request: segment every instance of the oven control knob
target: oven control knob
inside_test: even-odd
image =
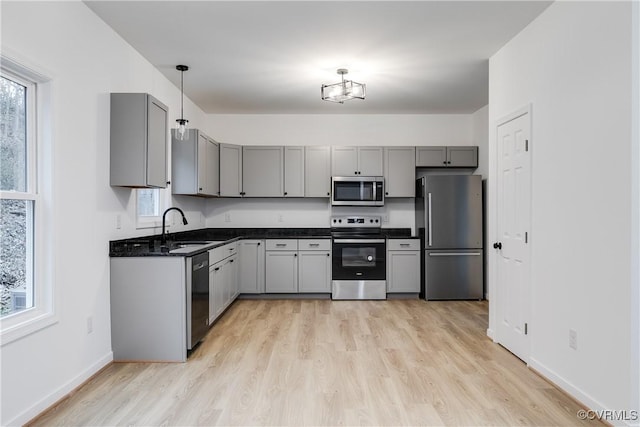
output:
[[[372,219],[370,219],[370,223],[373,223],[375,221]]]
[[[372,260],[373,262],[373,257],[374,256],[371,255],[367,256],[367,261],[371,262]]]
[[[341,223],[342,223],[342,219],[339,219],[338,222]]]
[[[333,223],[336,223],[338,221],[335,219],[333,219]]]

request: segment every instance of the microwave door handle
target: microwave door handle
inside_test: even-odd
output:
[[[373,202],[377,201],[377,187],[376,182],[374,179],[372,182],[372,200]]]

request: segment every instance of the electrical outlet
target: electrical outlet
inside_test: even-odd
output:
[[[117,214],[116,217],[116,229],[121,229],[122,224],[121,223],[121,214]]]
[[[575,350],[577,350],[577,331],[570,329],[569,332],[569,347]]]
[[[93,321],[92,316],[88,316],[90,317],[87,317],[86,326],[87,324],[87,334],[91,334],[93,331]]]
[[[389,216],[387,215],[383,215],[382,220],[383,223],[388,223],[389,221]]]
[[[231,214],[229,213],[225,213],[224,218],[224,222],[231,222]]]
[[[283,215],[284,214],[278,214],[278,222],[282,223],[284,218]]]

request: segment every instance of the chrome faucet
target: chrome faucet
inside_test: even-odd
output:
[[[187,226],[188,222],[183,211],[180,208],[176,207],[170,207],[164,211],[162,218],[162,227],[161,244],[163,245],[167,244],[166,243],[165,222],[167,213],[172,210],[177,210],[181,215],[183,224]]]

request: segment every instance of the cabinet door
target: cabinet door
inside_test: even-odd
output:
[[[305,149],[305,175],[304,182],[305,188],[304,197],[323,197],[327,198],[330,196],[331,180],[331,154],[330,147],[326,146],[307,146]]]
[[[416,167],[446,167],[447,163],[447,148],[443,146],[433,146],[425,147],[421,146],[416,148]]]
[[[327,293],[331,292],[331,251],[299,251],[299,293]]]
[[[219,144],[212,139],[208,139],[207,144],[205,167],[206,169],[206,194],[213,196],[219,195],[220,190],[219,181]]]
[[[478,146],[465,146],[461,147],[447,147],[447,166],[452,167],[469,167],[476,168],[478,165]]]
[[[412,293],[416,293],[420,292],[420,251],[388,251],[387,292],[391,293],[395,292]]]
[[[165,188],[167,180],[167,157],[168,129],[167,114],[168,108],[150,95],[143,93],[111,93],[110,101],[110,185],[117,186],[140,188]]]
[[[197,160],[196,158],[197,166],[197,182],[198,188],[197,190],[198,194],[209,194],[210,191],[207,178],[207,165],[208,161],[207,157],[209,152],[209,139],[202,132],[198,133],[197,148]],[[177,141],[178,145],[181,141]]]
[[[212,324],[215,319],[222,313],[224,302],[224,262],[220,262],[210,267],[209,286],[210,286],[209,303],[210,304],[209,311],[209,324]]]
[[[275,147],[271,146],[244,146],[242,155],[243,159],[243,175],[242,188],[243,196],[250,197],[282,197],[284,192],[283,187],[283,178],[284,164],[283,147],[279,146]]]
[[[265,259],[266,280],[265,287],[267,293],[298,293],[298,260],[297,251],[267,251]]]
[[[384,149],[385,193],[385,197],[415,197],[415,147],[387,147]]]
[[[292,147],[288,146],[284,148],[284,197],[304,197],[304,187],[305,175],[304,171],[305,165],[305,147]]]
[[[152,96],[148,96],[147,139],[147,186],[165,188],[167,181],[167,154],[168,132],[167,110],[165,106]]]
[[[243,240],[239,242],[239,272],[239,293],[260,294],[264,293],[265,268],[264,265],[265,259],[264,246],[264,242],[260,240]]]
[[[331,176],[354,176],[358,175],[358,154],[357,147],[332,146],[331,151]]]
[[[237,297],[239,293],[238,280],[238,269],[239,265],[238,258],[237,254],[231,257],[229,261],[230,263],[230,270],[228,279],[229,281],[230,295],[230,299],[229,303],[232,303]]]
[[[358,147],[358,175],[367,176],[383,176],[383,147]]]
[[[220,195],[226,197],[241,197],[242,185],[242,146],[220,143],[220,154],[219,158],[220,162]]]

